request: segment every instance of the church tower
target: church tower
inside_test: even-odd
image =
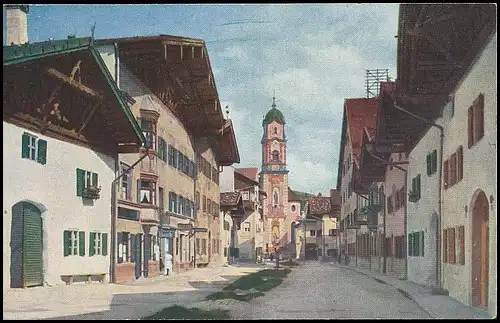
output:
[[[285,120],[281,111],[276,108],[275,97],[273,97],[272,107],[265,116],[262,124],[263,128],[263,136],[261,141],[262,149],[262,164],[260,176],[261,189],[267,193],[267,197],[264,201],[263,209],[265,218],[266,231],[267,239],[265,241],[268,252],[273,252],[276,245],[284,247],[289,243],[288,238],[289,237],[288,230],[290,226],[287,222],[288,206],[288,175],[286,154],[287,142],[285,127]]]

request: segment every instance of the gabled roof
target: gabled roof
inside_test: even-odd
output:
[[[236,206],[241,199],[241,193],[239,192],[222,192],[224,193],[220,193],[220,206]]]
[[[233,125],[232,120],[228,119],[220,132],[220,136],[216,142],[216,148],[215,150],[218,163],[222,166],[229,166],[235,163],[240,163],[240,157],[237,142]]]
[[[432,120],[440,116],[443,105],[447,102],[448,96],[458,84],[496,29],[497,19],[497,5],[492,3],[451,4],[431,3],[419,4],[409,3],[399,5],[399,17],[397,41],[397,98],[399,103],[407,108],[414,104],[411,111]]]
[[[198,39],[161,34],[153,36],[143,36],[109,39],[97,40],[96,43],[101,45],[116,44],[118,48],[121,61],[178,117],[190,132],[198,135],[209,136],[217,135],[226,122],[224,118],[205,42]]]
[[[361,151],[362,140],[364,128],[367,128],[367,133],[375,133],[378,109],[378,98],[356,98],[352,99],[346,99],[345,104],[346,118],[352,152],[354,161],[359,168],[359,159]],[[343,145],[341,145],[341,150],[343,149]]]
[[[3,46],[4,90],[10,89],[16,77],[25,79],[21,82],[29,82],[28,75],[43,77],[50,75],[55,82],[59,82],[102,101],[94,103],[102,106],[95,112],[96,116],[92,119],[80,120],[84,128],[89,122],[94,123],[98,122],[100,126],[104,126],[113,136],[114,142],[109,144],[117,143],[119,152],[132,152],[147,142],[138,123],[129,108],[126,99],[114,81],[101,56],[95,47],[92,38],[86,37],[84,38],[71,38],[64,40],[50,41],[7,46]],[[81,79],[87,78],[87,82],[96,82],[98,87],[93,89],[65,74],[56,68],[71,60],[84,62],[86,68],[84,72],[79,69],[79,76],[84,75]],[[43,82],[39,82],[33,86],[33,91],[45,91],[48,85]],[[31,113],[33,108],[17,106],[18,112]],[[40,93],[34,96],[34,100],[40,100]],[[43,73],[37,72],[36,68],[40,69]],[[29,66],[36,66],[33,70]],[[18,111],[23,108],[27,111]],[[66,98],[68,103],[71,98]],[[78,118],[74,116],[76,123]],[[21,70],[23,75],[19,76]],[[65,108],[60,105],[61,110]],[[9,109],[4,109],[4,113]]]
[[[258,168],[234,168],[235,172],[236,172],[258,183]]]
[[[288,187],[288,201],[291,202],[300,202],[301,200],[295,193],[294,191],[289,188],[291,187]]]
[[[30,43],[19,45],[9,45],[3,47],[3,60],[4,66],[8,65],[17,64],[50,56],[65,54],[82,50],[89,49],[92,43],[92,38],[88,37],[82,38],[73,38],[62,40],[56,40],[34,43]]]
[[[331,204],[330,197],[328,196],[319,196],[315,197],[310,197],[308,200],[308,208],[307,213],[311,215],[317,215],[330,214],[331,208]]]

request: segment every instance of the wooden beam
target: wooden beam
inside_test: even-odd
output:
[[[94,115],[95,112],[99,106],[99,104],[95,104],[84,121],[84,122],[79,130],[77,134],[77,136],[80,136],[82,132],[87,125],[90,121]]]
[[[98,92],[72,79],[71,77],[64,74],[53,68],[49,68],[45,70],[47,74],[56,78],[62,82],[71,86],[75,89],[86,94],[90,96],[100,98],[98,99],[103,99],[104,97]]]

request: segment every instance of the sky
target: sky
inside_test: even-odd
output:
[[[389,75],[394,79],[396,72],[396,39],[399,4],[276,4],[188,5],[156,4],[147,5],[31,5],[28,17],[28,39],[32,42],[66,38],[70,33],[83,38],[91,34],[91,26],[96,23],[95,34],[96,39],[165,34],[203,39],[206,43],[215,81],[222,107],[228,105],[235,129],[241,162],[234,167],[261,167],[262,119],[271,107],[273,94],[275,90],[277,107],[284,114],[287,134],[287,167],[289,171],[289,185],[293,190],[329,195],[329,190],[336,187],[344,98],[366,97],[365,76],[367,69],[389,69]],[[5,12],[4,8],[4,38],[5,34]]]

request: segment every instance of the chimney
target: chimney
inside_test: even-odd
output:
[[[28,43],[27,16],[29,9],[29,5],[6,5],[6,46],[14,45],[18,45]]]

